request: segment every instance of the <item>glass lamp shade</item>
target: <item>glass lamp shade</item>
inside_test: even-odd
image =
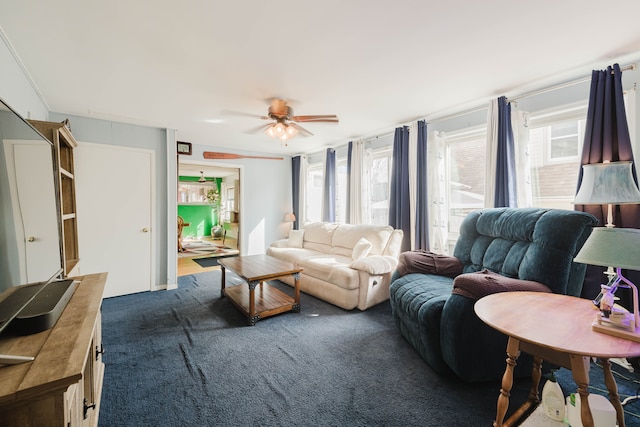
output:
[[[574,260],[576,262],[607,267],[612,266],[625,269],[640,270],[640,229],[595,227],[587,240],[577,255]]]
[[[266,134],[272,138],[276,137],[275,136],[274,130],[274,126],[272,125],[270,125],[265,131]]]
[[[292,213],[287,213],[284,218],[284,222],[295,222],[296,218],[294,214]]]
[[[633,179],[631,167],[632,161],[619,161],[621,162],[600,163],[583,165],[583,179],[579,190],[574,200],[574,204],[579,204],[586,205],[590,204],[603,205],[610,204],[614,205],[627,204],[640,204],[640,192]]]

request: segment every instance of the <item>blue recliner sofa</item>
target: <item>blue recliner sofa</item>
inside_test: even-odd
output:
[[[460,292],[453,291],[455,282],[484,273],[515,282],[514,290],[526,290],[532,284],[551,292],[580,296],[586,268],[586,264],[574,263],[573,259],[597,224],[596,217],[583,212],[555,209],[527,208],[490,208],[472,212],[463,221],[452,259],[460,264],[460,275],[453,277],[441,276],[437,270],[426,272],[406,272],[401,276],[399,268],[394,274],[390,288],[390,301],[393,315],[402,335],[419,353],[432,368],[442,374],[454,374],[465,381],[472,382],[501,379],[505,367],[507,337],[483,323],[474,312],[475,294],[483,294],[483,289],[467,289]],[[522,354],[514,373],[520,377],[531,375],[531,358]],[[511,290],[510,283],[497,291]],[[482,282],[471,286],[483,287]]]

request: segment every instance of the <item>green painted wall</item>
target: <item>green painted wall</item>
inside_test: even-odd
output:
[[[214,211],[210,205],[178,205],[178,215],[182,217],[186,223],[191,223],[188,227],[183,227],[183,238],[191,237],[198,238],[211,235],[211,229],[214,225]]]
[[[184,219],[185,223],[189,223],[191,225],[183,228],[183,238],[191,237],[196,238],[200,238],[204,236],[211,236],[211,228],[218,224],[218,217],[216,209],[221,204],[218,202],[217,206],[201,204],[197,205],[178,205],[178,215]],[[197,182],[200,177],[184,176],[180,176],[179,181]],[[207,178],[207,181],[215,181],[219,192],[222,178]]]

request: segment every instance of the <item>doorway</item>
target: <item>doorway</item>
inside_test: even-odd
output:
[[[205,259],[237,255],[240,251],[240,235],[241,231],[240,216],[240,168],[224,166],[205,161],[190,161],[179,158],[178,165],[178,196],[177,205],[178,225],[177,270],[178,276],[205,272],[219,267],[217,265],[209,266]]]

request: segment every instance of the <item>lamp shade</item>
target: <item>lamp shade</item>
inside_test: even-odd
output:
[[[607,267],[610,266],[634,270],[640,270],[640,229],[596,227],[591,234],[577,255],[574,260],[576,262]]]
[[[633,179],[631,167],[632,161],[621,161],[619,162],[601,163],[589,164],[583,165],[583,179],[579,190],[574,200],[574,204],[580,204],[585,205],[592,204],[601,205],[610,204],[614,205],[627,204],[640,204],[640,192]]]
[[[284,222],[295,222],[296,218],[294,214],[292,213],[287,213],[284,218]]]

